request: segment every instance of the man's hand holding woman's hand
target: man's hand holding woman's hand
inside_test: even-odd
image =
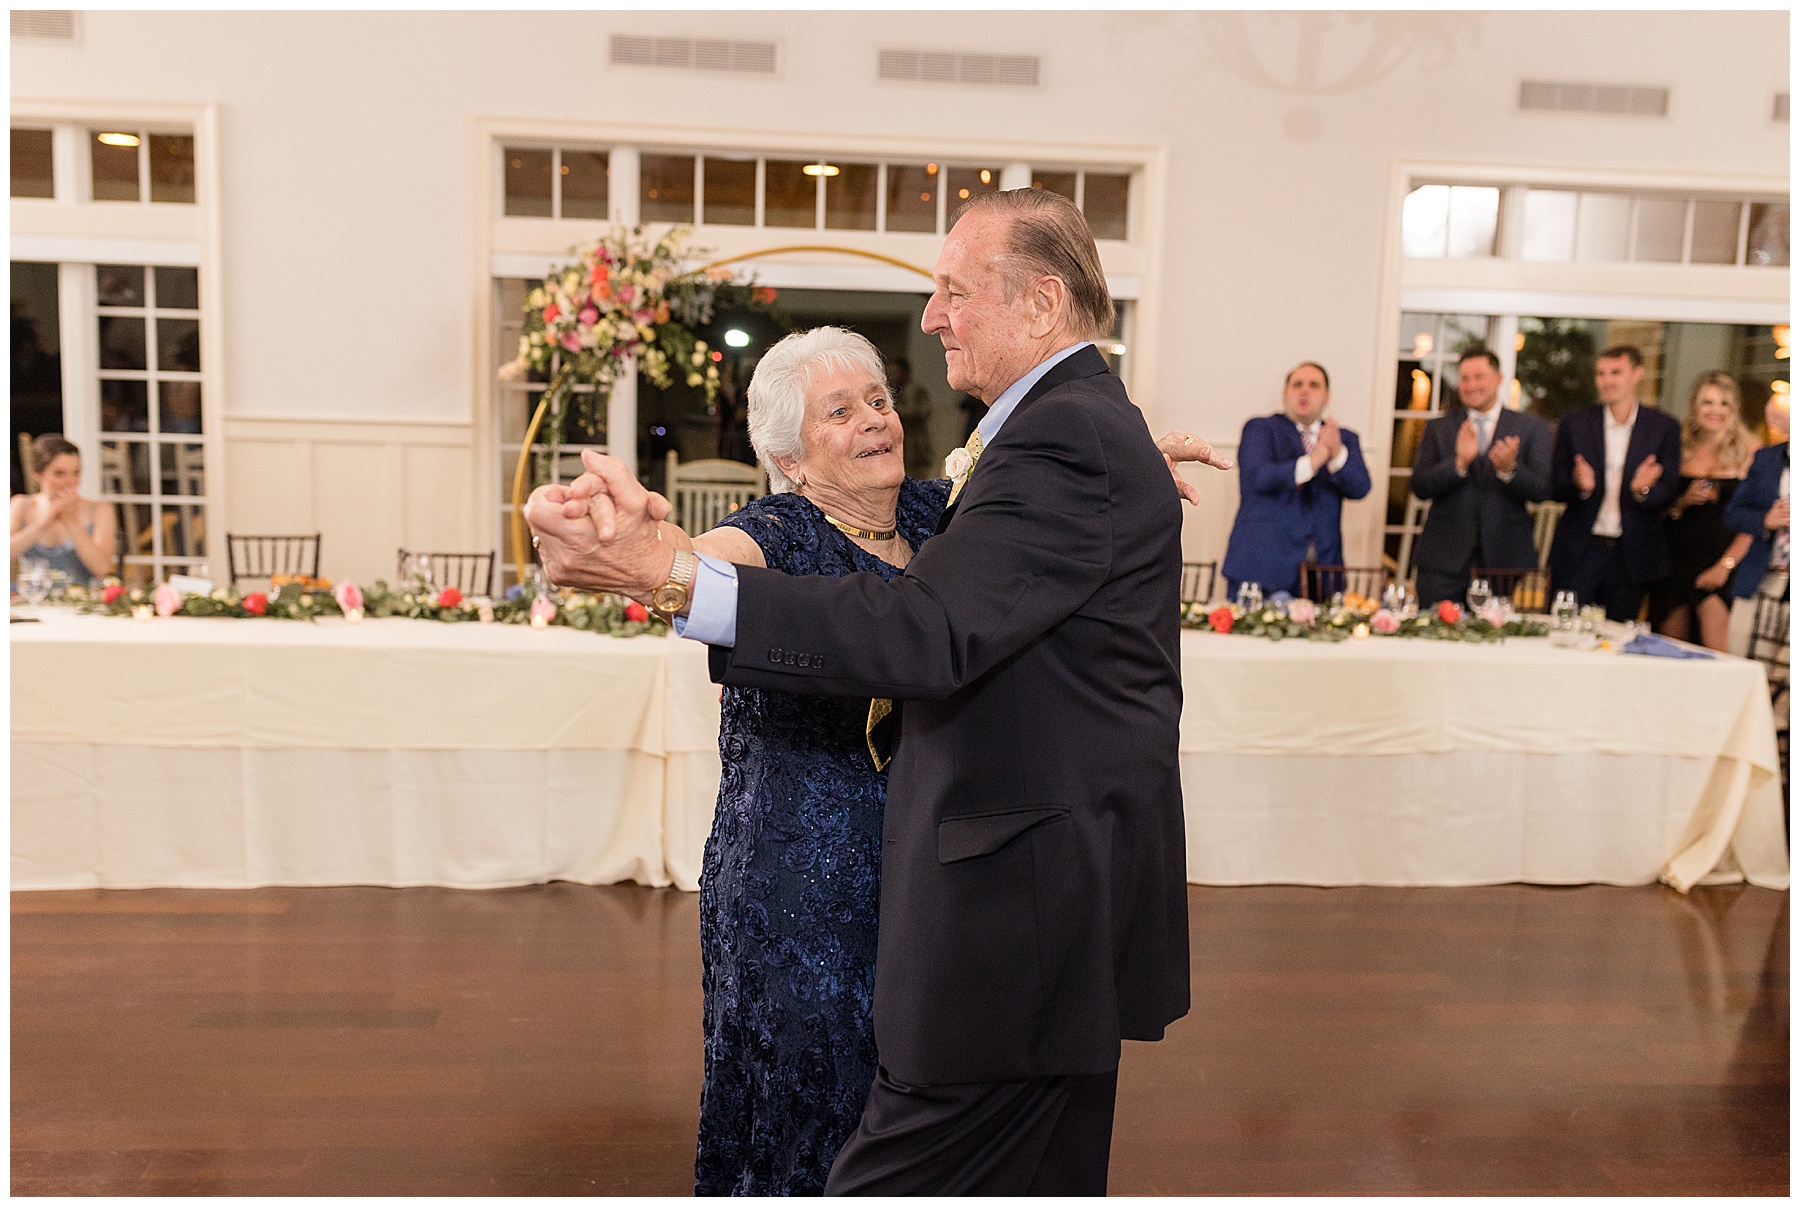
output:
[[[532,492],[524,512],[549,581],[557,585],[626,595],[643,602],[668,579],[674,560],[674,547],[660,538],[659,526],[671,509],[666,497],[646,490],[618,459],[588,450],[581,453],[586,472],[567,485],[547,484]]]

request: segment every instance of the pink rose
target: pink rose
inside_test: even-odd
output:
[[[615,292],[616,299],[624,305],[630,306],[636,299],[638,291],[635,285],[626,284],[618,287]]]
[[[334,594],[341,610],[345,612],[362,609],[364,605],[363,595],[358,585],[351,581],[345,580],[337,585]]]
[[[572,353],[580,351],[580,342],[579,337],[572,331],[563,336],[560,342],[563,349]]]
[[[590,306],[581,310],[578,315],[578,320],[581,324],[591,326],[596,322],[599,316],[598,310]]]
[[[155,611],[159,616],[169,617],[182,607],[182,595],[172,586],[165,582],[156,589],[153,599]]]
[[[1399,619],[1394,613],[1385,608],[1379,610],[1371,617],[1370,626],[1373,631],[1385,635],[1393,635],[1399,627]]]
[[[1506,621],[1505,609],[1497,603],[1491,603],[1479,611],[1479,618],[1495,627],[1502,627]]]
[[[530,608],[530,614],[535,620],[540,618],[547,622],[555,618],[557,611],[556,603],[548,597],[540,595],[533,599]]]
[[[1287,611],[1289,619],[1300,624],[1313,624],[1317,617],[1317,611],[1315,603],[1308,599],[1294,599],[1288,604]]]

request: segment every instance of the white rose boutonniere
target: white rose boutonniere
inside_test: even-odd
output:
[[[972,471],[974,464],[974,459],[966,448],[959,447],[951,452],[945,459],[944,468],[946,476],[955,481],[964,481]]]

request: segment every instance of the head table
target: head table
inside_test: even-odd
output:
[[[400,620],[290,622],[175,618],[139,622],[40,608],[41,623],[12,625],[12,868],[14,888],[371,884],[494,887],[556,880],[696,887],[719,778],[718,699],[701,646],[675,638],[609,638],[574,630]],[[1381,638],[1335,644],[1184,632],[1181,644],[1185,703],[1181,741],[1190,879],[1198,883],[1453,885],[1507,882],[1640,884],[1738,880],[1785,889],[1788,873],[1773,724],[1762,667],[1740,659],[1680,661],[1558,649],[1537,638],[1492,645]]]

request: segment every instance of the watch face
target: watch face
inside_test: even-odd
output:
[[[657,589],[652,598],[652,605],[656,610],[668,613],[676,612],[687,603],[687,591],[678,585],[666,584]]]

